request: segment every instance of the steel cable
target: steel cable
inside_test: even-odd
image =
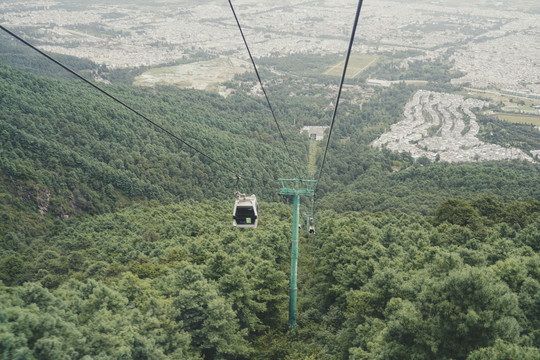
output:
[[[231,0],[228,0],[231,9],[235,19],[240,32],[254,69],[259,83],[269,108],[271,112],[286,150],[293,164],[298,177],[300,178],[300,173],[298,169],[296,161],[291,152],[288,146],[285,138],[283,134],[280,126],[277,120],[275,113],[263,84],[258,70],[250,50],[243,31],[233,6]]]

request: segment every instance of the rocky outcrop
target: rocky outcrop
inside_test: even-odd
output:
[[[49,208],[51,195],[50,191],[48,187],[42,184],[38,184],[35,188],[36,194],[35,200],[38,210],[38,212],[42,215],[48,214]]]

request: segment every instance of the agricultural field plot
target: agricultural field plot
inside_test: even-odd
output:
[[[479,97],[483,99],[489,99],[490,102],[499,103],[503,103],[504,106],[514,107],[518,107],[522,110],[533,110],[533,106],[540,105],[540,100],[507,94],[503,94],[498,91],[492,90],[486,90],[476,89],[465,87],[463,91],[459,92],[459,94],[468,97],[472,96],[475,97]]]
[[[247,62],[240,59],[221,57],[216,59],[172,66],[155,68],[148,71],[139,76],[135,80],[134,85],[139,86],[153,86],[158,84],[165,85],[174,85],[183,88],[192,88],[202,90],[215,90],[220,83],[230,80],[237,74],[241,74],[250,69]]]
[[[502,113],[495,113],[491,116],[495,117],[499,120],[501,120],[513,123],[524,124],[532,124],[536,126],[540,126],[540,116],[522,114]]]
[[[349,62],[347,72],[347,77],[352,78],[356,77],[368,68],[376,63],[378,57],[373,55],[365,54],[352,54]],[[344,60],[343,60],[329,68],[324,74],[328,75],[337,76],[341,76],[343,71],[344,64]]]

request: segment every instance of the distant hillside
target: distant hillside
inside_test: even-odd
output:
[[[8,35],[2,32],[0,35],[0,63],[6,65],[11,66],[23,71],[46,77],[65,79],[74,79],[74,76],[65,71],[61,70],[57,65]],[[59,54],[53,55],[60,61],[69,67],[84,75],[88,75],[93,71],[97,70],[98,66],[93,62],[89,60],[76,58],[75,57]]]

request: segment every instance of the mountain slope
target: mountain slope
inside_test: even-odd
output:
[[[94,214],[112,210],[136,199],[154,199],[174,201],[182,199],[231,198],[234,192],[234,174],[184,147],[84,84],[78,82],[48,79],[25,73],[0,64],[0,132],[1,136],[0,163],[2,170],[3,203],[31,208],[63,218],[84,213]],[[163,88],[155,94],[123,87],[108,87],[109,91],[143,112],[197,148],[242,175],[241,190],[275,198],[275,186],[273,180],[280,176],[293,173],[283,146],[275,136],[267,133],[267,111],[262,103],[242,96],[231,101],[212,94]],[[290,149],[300,153],[308,145],[296,134],[289,134],[294,141]]]

